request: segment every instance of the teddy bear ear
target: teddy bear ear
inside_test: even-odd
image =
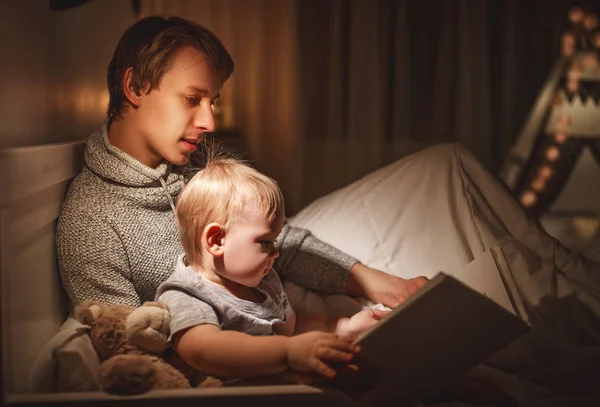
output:
[[[165,350],[168,346],[168,339],[170,331],[170,314],[166,305],[160,303],[150,302],[145,302],[142,306],[135,309],[127,318],[125,332],[127,340],[130,344],[137,346],[151,353],[159,353]]]
[[[74,311],[74,315],[75,319],[84,324],[88,325],[92,325],[96,319],[100,314],[102,310],[106,308],[105,304],[96,301],[90,300],[86,300],[77,306]]]

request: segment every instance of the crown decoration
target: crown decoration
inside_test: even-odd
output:
[[[570,102],[562,89],[558,94],[560,102],[556,102],[551,109],[545,128],[545,134],[552,135],[561,132],[573,137],[588,138],[600,138],[600,105],[590,98],[584,101],[579,95],[575,94]]]
[[[560,105],[564,103],[572,103],[577,97],[583,103],[590,101],[593,103],[600,103],[600,82],[595,82],[585,81],[570,83],[565,81],[554,93],[554,99],[552,100],[554,105],[558,104]],[[551,103],[550,107],[552,107]]]
[[[596,31],[599,24],[597,15],[586,13],[579,7],[573,7],[568,14],[568,18],[572,25],[571,29],[563,34],[561,38],[561,53],[563,57],[570,58],[570,66],[567,72],[572,75],[566,75],[573,77],[575,72],[579,80],[600,81],[600,31]]]
[[[536,147],[530,153],[530,160],[534,160],[528,171],[522,171],[524,164],[512,164],[513,168],[506,169],[505,173],[514,176],[517,171],[521,173],[515,192],[524,208],[540,210],[548,206],[558,193],[567,178],[561,173],[566,169],[570,173],[569,165],[564,162],[568,139],[577,140],[578,145],[583,142],[600,143],[600,31],[595,31],[599,25],[597,15],[586,13],[580,8],[575,7],[569,10],[568,18],[572,24],[572,29],[563,34],[561,44],[561,55],[567,60],[561,80],[557,80],[553,103],[548,103],[548,114],[540,136],[545,136],[536,143]],[[533,138],[534,133],[524,135]]]
[[[572,56],[569,66],[564,76],[566,81],[576,79],[581,81],[600,82],[600,49],[589,51],[580,51]]]
[[[595,31],[598,27],[598,17],[590,13],[585,13],[580,7],[574,7],[569,10],[568,18],[572,25],[572,29],[566,32],[562,35],[561,54],[566,57],[571,57],[576,53],[577,48],[587,50],[600,49],[600,33]]]

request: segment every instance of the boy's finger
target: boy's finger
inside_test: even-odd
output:
[[[350,352],[347,352],[332,348],[325,347],[317,350],[317,357],[322,360],[326,360],[338,362],[348,362],[352,360],[354,356],[354,354]]]
[[[318,373],[325,377],[330,379],[336,377],[336,371],[331,368],[324,363],[317,359],[316,359],[313,365],[313,370]]]
[[[360,351],[360,347],[354,344],[350,343],[332,343],[325,346],[323,348],[335,349],[340,351],[347,352],[354,354],[358,354]]]
[[[372,311],[373,318],[379,320],[389,313],[391,311],[386,310],[382,310],[374,309]]]
[[[334,366],[338,378],[353,377],[359,375],[361,372],[361,368],[357,365],[352,363],[349,363],[345,364],[339,364]]]
[[[354,351],[354,346],[355,348],[354,342],[356,341],[356,337],[352,336],[337,336],[332,340],[331,344],[337,348],[340,349],[345,349],[350,351]]]

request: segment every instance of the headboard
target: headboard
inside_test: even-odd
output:
[[[264,407],[285,405],[287,407],[308,405],[333,407],[354,405],[350,398],[338,391],[302,385],[236,387],[159,391],[133,397],[118,397],[102,393],[26,394],[26,385],[30,367],[40,350],[58,331],[68,312],[68,301],[60,283],[55,254],[55,225],[69,182],[82,169],[84,141],[0,150],[0,239],[1,371],[3,394],[3,405],[8,404],[35,406],[70,405],[114,405],[115,401],[126,406],[163,406],[176,398],[178,406],[244,406],[256,404]]]
[[[2,328],[2,373],[5,392],[20,393],[25,391],[26,379],[32,362],[45,343],[57,332],[67,313],[67,299],[62,289],[57,271],[54,246],[56,221],[69,181],[80,171],[83,160],[84,142],[67,143],[9,149],[0,151],[0,240]]]

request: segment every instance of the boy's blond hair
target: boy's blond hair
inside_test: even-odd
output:
[[[206,226],[214,221],[224,226],[226,230],[235,223],[243,220],[248,211],[257,211],[265,216],[270,223],[280,216],[284,216],[284,199],[281,191],[276,182],[238,159],[216,157],[207,159],[207,165],[192,177],[178,197],[176,212],[177,219],[182,245],[189,265],[198,266],[202,258],[198,238]]]

